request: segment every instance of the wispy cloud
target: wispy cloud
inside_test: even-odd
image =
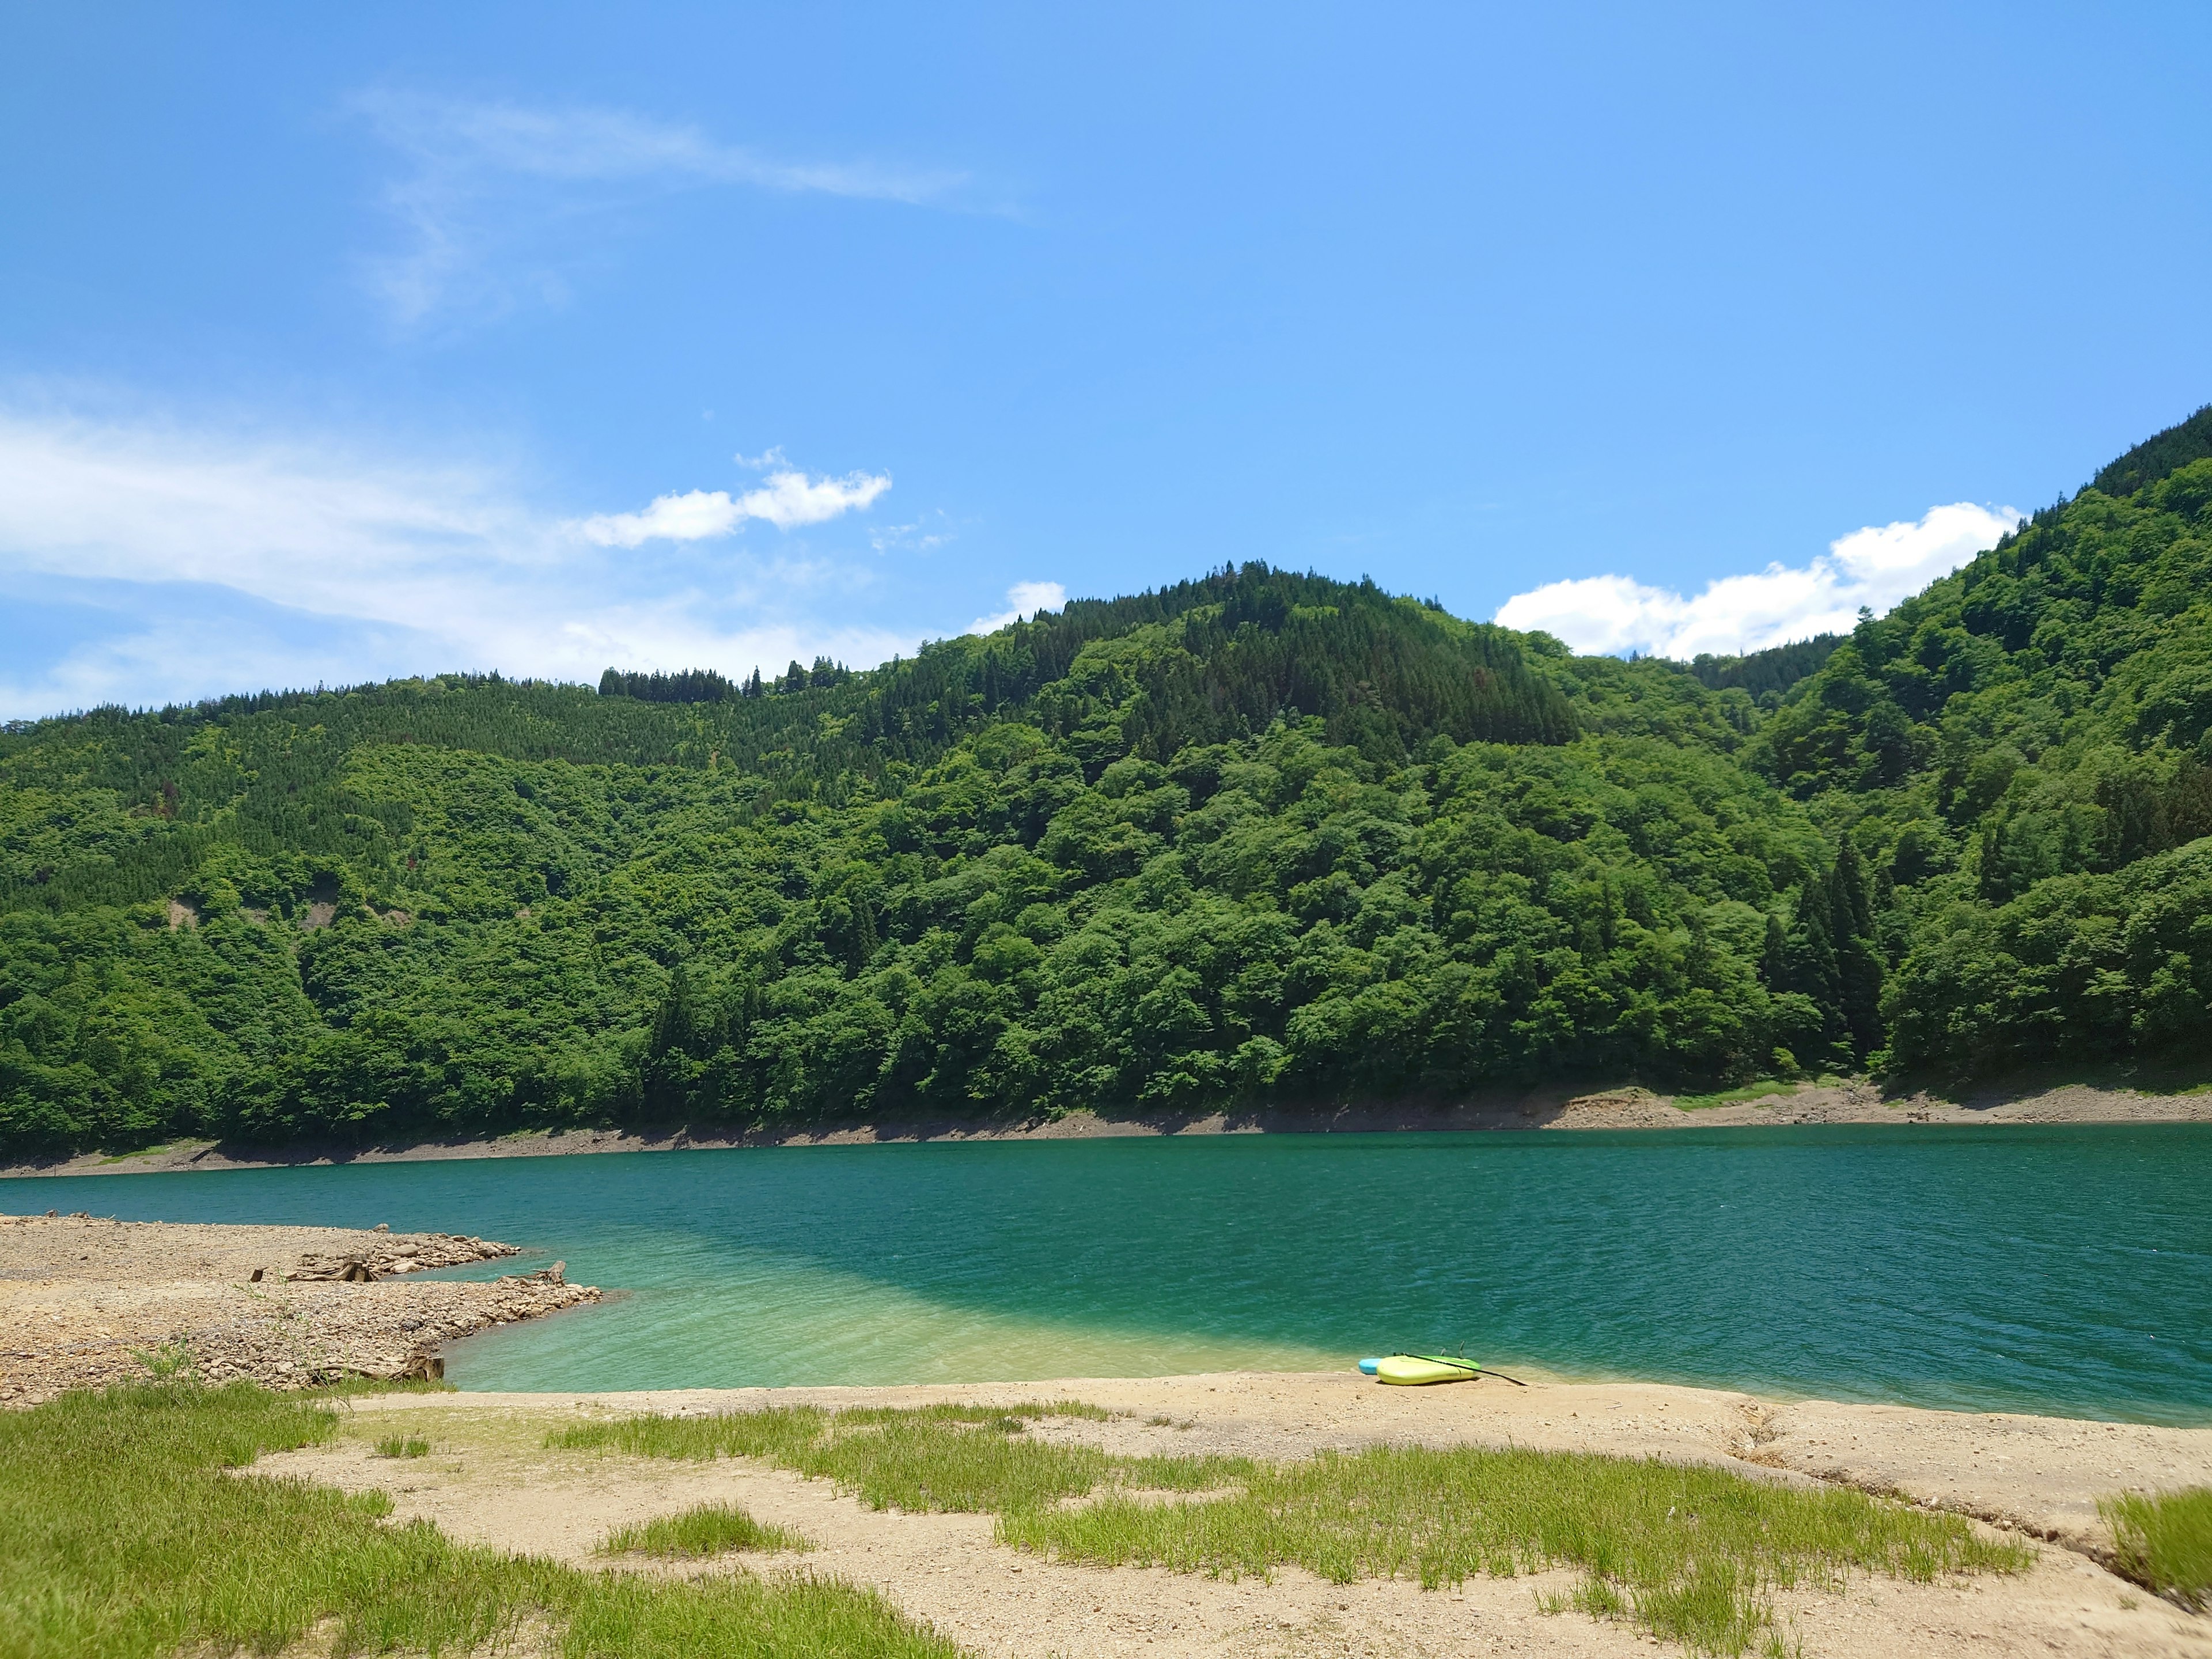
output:
[[[1033,616],[1041,611],[1057,611],[1066,605],[1067,598],[1065,587],[1060,583],[1046,581],[1027,581],[1015,584],[1006,592],[1009,608],[1004,611],[975,618],[964,632],[977,635],[988,634]]]
[[[1933,507],[1921,520],[1863,528],[1832,543],[1827,551],[1799,568],[1771,563],[1762,571],[1716,579],[1692,598],[1616,574],[1549,583],[1508,599],[1495,620],[1509,628],[1549,632],[1578,651],[1596,653],[1641,653],[1684,659],[1702,653],[1732,654],[1851,628],[1862,606],[1879,614],[1995,544],[2023,516],[2014,509],[1958,503]]]
[[[672,191],[731,186],[921,205],[953,205],[969,181],[965,173],[866,161],[794,160],[720,141],[693,125],[659,122],[624,111],[586,107],[553,109],[446,99],[380,88],[356,94],[348,104],[381,142],[405,160],[407,170],[384,187],[383,203],[402,228],[403,248],[369,263],[369,282],[399,323],[411,325],[453,308],[505,310],[525,291],[557,299],[566,289],[564,228],[591,210]]]
[[[0,662],[0,715],[33,714],[112,698],[137,703],[276,684],[331,683],[461,666],[562,678],[592,678],[610,662],[643,667],[717,666],[733,672],[824,654],[863,665],[915,648],[926,626],[882,627],[855,615],[855,601],[875,578],[873,560],[848,561],[789,544],[621,553],[647,538],[579,534],[579,522],[544,510],[527,487],[495,467],[379,454],[354,444],[195,427],[136,412],[91,416],[0,404],[0,617],[40,617],[36,638]],[[660,516],[660,535],[684,526],[687,500],[720,497],[728,511],[782,527],[817,524],[878,495],[890,481],[875,474],[818,480],[792,468],[734,497],[699,491],[584,524]],[[39,648],[67,632],[76,642]]]
[[[923,554],[931,552],[957,539],[950,519],[942,510],[933,510],[915,521],[901,524],[880,526],[870,532],[871,544],[879,554],[897,551]]]

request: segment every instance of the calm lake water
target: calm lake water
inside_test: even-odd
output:
[[[1978,1127],[1865,1126],[1651,1133],[1290,1135],[714,1151],[25,1181],[0,1187],[0,1210],[77,1209],[137,1219],[315,1224],[477,1232],[567,1260],[570,1279],[627,1292],[604,1305],[485,1334],[449,1351],[449,1374],[462,1388],[534,1389],[971,1380],[1346,1365],[1362,1353],[1444,1346],[1493,1362],[1585,1377],[1631,1377],[1831,1397],[2197,1423],[2212,1421],[2212,1125]]]

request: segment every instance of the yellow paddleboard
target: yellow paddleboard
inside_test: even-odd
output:
[[[1380,1382],[1403,1385],[1420,1385],[1469,1380],[1480,1374],[1477,1362],[1454,1358],[1395,1354],[1380,1360],[1374,1373]]]

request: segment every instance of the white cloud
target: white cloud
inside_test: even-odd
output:
[[[761,487],[733,497],[728,492],[694,490],[658,497],[641,512],[592,516],[575,522],[577,532],[598,545],[634,548],[650,539],[690,541],[725,536],[740,528],[746,519],[759,519],[784,530],[829,521],[850,510],[864,510],[891,485],[890,476],[854,472],[842,478],[811,478],[795,469],[772,473]]]
[[[965,174],[863,161],[792,161],[718,141],[694,126],[656,122],[626,112],[595,108],[537,109],[504,103],[475,103],[377,89],[355,96],[349,106],[381,141],[407,159],[410,170],[383,190],[384,204],[404,229],[404,248],[369,265],[369,283],[403,325],[455,308],[501,312],[526,293],[556,304],[566,294],[562,243],[575,244],[577,223],[587,210],[669,190],[733,186],[923,205],[949,204],[966,184]]]
[[[1735,654],[1824,633],[1850,631],[1863,605],[1879,615],[1994,544],[2023,517],[2015,509],[1957,503],[1931,508],[1922,520],[1863,528],[1837,540],[1804,567],[1771,564],[1763,571],[1716,579],[1693,598],[1614,574],[1557,581],[1515,596],[1497,611],[1496,621],[1511,629],[1552,633],[1577,651],[1594,653],[1640,653],[1686,659],[1701,653]]]
[[[135,411],[93,416],[0,404],[0,599],[36,621],[0,659],[0,717],[41,714],[110,699],[137,703],[289,684],[340,683],[461,667],[588,681],[610,662],[648,669],[712,665],[733,673],[823,654],[864,665],[916,648],[924,627],[884,628],[853,616],[853,598],[874,579],[870,563],[672,546],[649,556],[609,554],[646,538],[580,537],[577,525],[534,507],[516,481],[490,466],[380,456],[349,444],[185,427]],[[793,471],[732,499],[719,491],[665,498],[635,515],[654,535],[703,535],[724,512],[783,525],[812,524],[875,499],[890,480],[865,474],[819,481]]]
[[[963,632],[976,635],[990,634],[1042,611],[1056,611],[1066,605],[1067,595],[1060,583],[1029,581],[1015,584],[1006,592],[1010,609],[998,614],[976,617]]]
[[[739,527],[745,515],[743,507],[724,491],[705,492],[696,489],[682,495],[670,494],[657,498],[642,512],[592,516],[578,522],[578,532],[586,539],[603,546],[636,547],[649,539],[693,540],[726,535]]]
[[[762,488],[744,493],[738,503],[747,517],[757,518],[784,529],[825,522],[849,510],[864,510],[892,485],[889,474],[868,475],[856,471],[842,479],[809,479],[797,470],[771,473]]]

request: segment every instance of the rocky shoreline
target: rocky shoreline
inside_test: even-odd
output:
[[[600,1300],[597,1288],[567,1284],[562,1263],[489,1282],[413,1280],[410,1273],[517,1255],[515,1246],[465,1236],[313,1228],[128,1222],[51,1212],[41,1216],[0,1215],[0,1407],[30,1406],[70,1388],[99,1387],[181,1367],[213,1383],[243,1378],[276,1389],[298,1389],[351,1377],[396,1380],[442,1376],[442,1345],[482,1330]]]
[[[0,1169],[0,1178],[113,1174],[765,1146],[1239,1133],[1376,1133],[1504,1130],[1652,1130],[1867,1123],[1956,1126],[2212,1122],[2212,1092],[2162,1092],[2103,1085],[2015,1081],[1948,1099],[1923,1091],[1893,1092],[1864,1079],[1780,1085],[1762,1097],[1717,1101],[1663,1095],[1634,1085],[1579,1094],[1563,1087],[1501,1091],[1462,1101],[1395,1106],[1103,1115],[1087,1111],[1026,1120],[989,1118],[823,1122],[797,1128],[699,1125],[546,1129],[433,1141],[356,1146],[302,1143],[271,1147],[210,1141],[180,1142],[120,1157],[93,1153]]]

